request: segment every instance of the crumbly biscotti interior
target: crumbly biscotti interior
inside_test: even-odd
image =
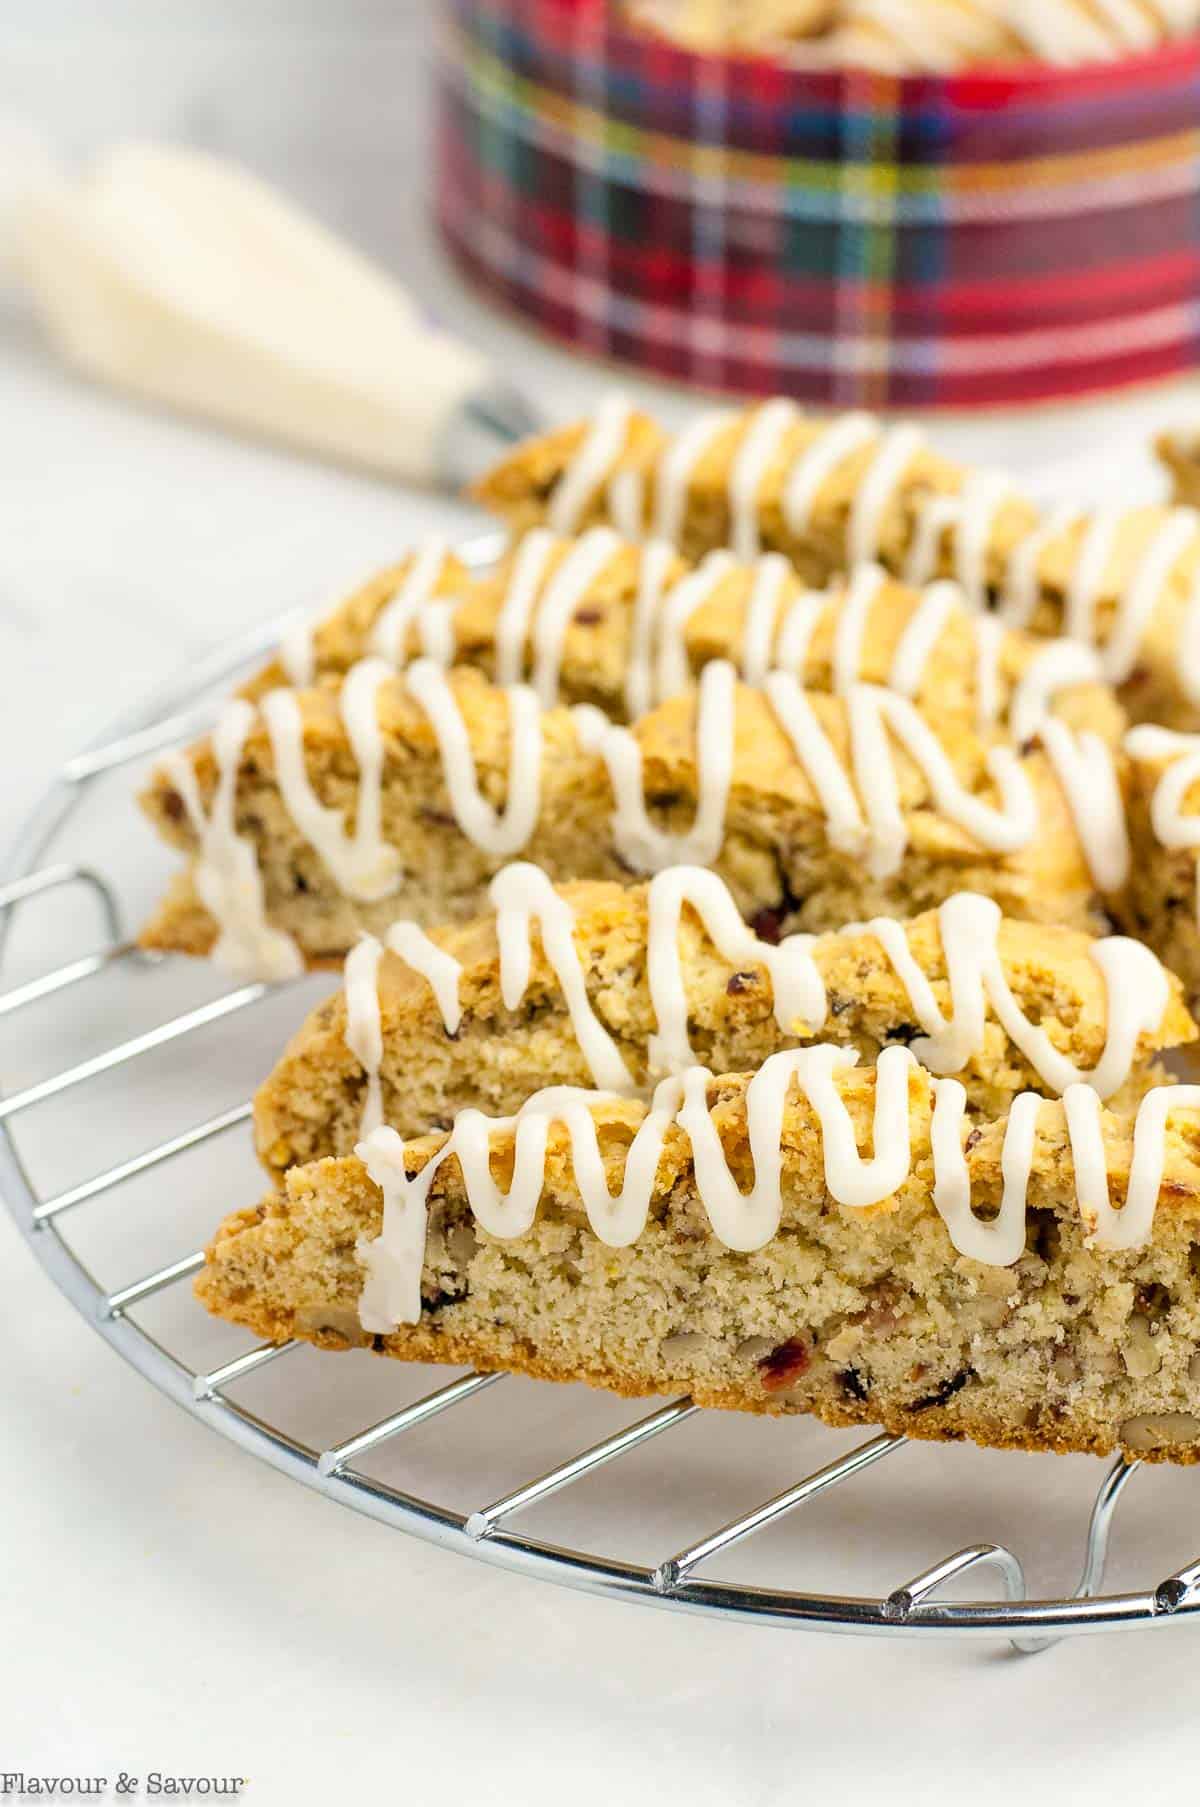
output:
[[[382,1054],[379,1067],[383,1119],[405,1137],[449,1127],[457,1111],[471,1106],[499,1118],[516,1112],[531,1094],[549,1085],[587,1086],[595,1082],[573,1022],[561,979],[535,924],[530,934],[531,963],[523,994],[513,1008],[504,1004],[497,915],[494,910],[461,926],[435,930],[429,939],[458,963],[458,1018],[449,1030],[430,982],[398,955],[384,952],[373,981]],[[723,957],[692,905],[684,905],[673,938],[687,1004],[687,1036],[693,1060],[717,1072],[754,1070],[779,1049],[823,1039],[856,1050],[868,1064],[887,1046],[921,1044],[912,997],[875,933],[854,928],[822,935],[810,952],[824,982],[826,1013],[820,1021],[779,1023],[769,964]],[[352,1152],[361,1132],[369,1074],[348,1041],[348,994],[344,988],[312,1012],[255,1098],[255,1135],[260,1158],[277,1179],[291,1165]],[[572,937],[589,1004],[639,1088],[663,1076],[653,1048],[661,1027],[650,988],[648,888],[583,882],[559,888],[573,917]],[[1018,1010],[1082,1071],[1094,1070],[1104,1050],[1110,1015],[1106,983],[1089,936],[1061,927],[1002,920],[995,945]],[[1054,1093],[1000,1024],[989,994],[980,1041],[956,1074],[981,1117],[1002,1116],[1016,1093],[1028,1089]],[[1173,976],[1162,1020],[1138,1039],[1132,1071],[1108,1101],[1111,1108],[1129,1108],[1163,1073],[1154,1056],[1192,1040],[1196,1033]],[[947,1022],[956,1014],[937,912],[930,912],[905,925],[906,942]]]
[[[1007,1268],[958,1255],[931,1200],[930,1079],[914,1066],[908,1080],[911,1157],[906,1181],[880,1203],[859,1211],[836,1203],[826,1186],[820,1122],[801,1092],[790,1094],[782,1122],[781,1227],[756,1253],[735,1253],[716,1239],[699,1196],[689,1138],[676,1126],[667,1131],[644,1232],[626,1248],[603,1245],[583,1215],[568,1134],[550,1127],[540,1207],[527,1234],[497,1239],[471,1218],[456,1157],[438,1167],[430,1193],[420,1321],[381,1335],[363,1332],[358,1315],[367,1243],[381,1231],[381,1196],[357,1158],[330,1160],[290,1170],[283,1189],[226,1219],[209,1250],[196,1290],[209,1310],[274,1341],[297,1336],[329,1350],[364,1344],[401,1359],[463,1363],[597,1385],[628,1395],[688,1391],[703,1405],[776,1413],[812,1412],[833,1425],[871,1423],[921,1438],[970,1438],[993,1446],[1106,1454],[1119,1447],[1144,1458],[1192,1462],[1200,1453],[1200,1127],[1191,1111],[1169,1119],[1158,1208],[1150,1240],[1137,1250],[1100,1250],[1086,1240],[1062,1104],[1041,1104],[1033,1149],[1024,1255]],[[711,1081],[707,1103],[724,1157],[744,1193],[755,1178],[747,1131],[745,1075]],[[626,1152],[646,1108],[628,1099],[590,1105],[610,1193],[620,1191]],[[974,1128],[965,1143],[973,1207],[981,1217],[1000,1208],[1003,1123]],[[870,1145],[877,1079],[872,1070],[840,1072],[835,1086],[861,1149]],[[1111,1194],[1123,1197],[1133,1151],[1130,1119],[1105,1113],[1101,1127]],[[513,1135],[494,1131],[490,1168],[501,1189],[511,1182]],[[441,1147],[436,1137],[406,1149],[407,1171],[416,1175]]]

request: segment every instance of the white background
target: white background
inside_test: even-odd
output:
[[[808,1803],[819,1798],[1098,1802],[1177,1779],[1183,1800],[1195,1793],[1193,1633],[1084,1641],[1021,1664],[983,1648],[888,1646],[713,1625],[564,1594],[429,1550],[309,1495],[191,1422],[110,1355],[53,1291],[4,1220],[0,1325],[0,1772],[246,1774],[252,1801],[415,1799],[514,1802]],[[58,374],[13,300],[0,320],[0,728],[5,756],[0,823],[7,833],[52,765],[128,697],[230,628],[327,591],[435,520],[468,528],[469,514],[131,410]],[[24,115],[72,155],[125,133],[168,135],[239,154],[401,269],[433,310],[486,343],[550,413],[568,414],[602,379],[490,318],[458,289],[439,260],[423,219],[427,8],[404,0],[104,0],[8,0],[0,14],[0,113]],[[943,437],[991,459],[1045,462],[1085,453],[1091,487],[1126,494],[1151,482],[1141,447],[1147,425],[1180,410],[1181,395],[1159,393],[1108,406],[949,429]],[[1194,1486],[1176,1485],[1164,1497],[1200,1531]]]

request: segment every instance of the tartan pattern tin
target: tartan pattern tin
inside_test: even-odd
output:
[[[444,0],[437,205],[444,236],[465,272],[532,323],[586,352],[707,390],[782,395],[843,408],[985,406],[1070,396],[1189,371],[1200,361],[1200,40],[1182,40],[1147,56],[1069,71],[1031,64],[918,79],[855,71],[811,71],[756,58],[700,56],[624,26],[606,0]]]

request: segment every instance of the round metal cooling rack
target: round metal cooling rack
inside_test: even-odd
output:
[[[225,1108],[64,1187],[43,1192],[34,1183],[17,1120],[56,1099],[86,1099],[89,1085],[115,1078],[141,1110],[154,1060],[192,1034],[254,1012],[272,993],[266,985],[244,985],[164,1019],[156,992],[176,962],[144,956],[124,937],[116,891],[105,869],[70,852],[72,829],[95,783],[204,729],[227,682],[276,644],[284,621],[275,619],[158,693],[58,772],[0,874],[0,954],[9,966],[12,920],[22,907],[80,885],[95,893],[103,910],[108,944],[0,993],[0,1020],[30,1012],[34,1020],[102,974],[119,983],[121,1000],[150,1011],[154,1026],[131,1037],[114,1033],[106,1015],[103,1050],[0,1097],[0,1186],[25,1240],[57,1286],[108,1344],[186,1411],[287,1474],[345,1505],[446,1548],[528,1575],[601,1594],[773,1626],[875,1634],[1003,1638],[1023,1653],[1040,1650],[1064,1635],[1180,1623],[1200,1617],[1200,1560],[1139,1591],[1102,1592],[1113,1515],[1138,1465],[1120,1459],[1107,1471],[1089,1511],[1078,1588],[1062,1598],[1029,1598],[1022,1561],[1006,1544],[982,1540],[954,1550],[901,1584],[875,1595],[834,1594],[700,1577],[712,1561],[837,1488],[860,1509],[856,1486],[905,1446],[905,1438],[877,1435],[651,1564],[523,1535],[514,1520],[697,1417],[713,1421],[685,1398],[673,1400],[469,1511],[438,1504],[366,1472],[365,1461],[492,1387],[532,1386],[541,1401],[559,1389],[470,1372],[323,1446],[305,1441],[238,1402],[233,1391],[270,1363],[296,1361],[299,1343],[253,1347],[214,1367],[198,1368],[148,1329],[142,1310],[183,1286],[204,1260],[194,1249],[110,1288],[97,1283],[72,1231],[95,1203],[168,1166],[208,1152],[219,1139],[245,1130],[250,1103]],[[1000,1585],[1001,1599],[945,1599],[946,1586],[987,1570]],[[466,546],[462,557],[475,569],[495,560],[499,544],[493,536]],[[908,1461],[931,1458],[934,1447],[913,1445]],[[958,1464],[966,1451],[940,1452]]]

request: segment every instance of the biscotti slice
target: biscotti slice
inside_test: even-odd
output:
[[[971,611],[957,586],[944,582],[916,592],[872,565],[820,592],[808,591],[786,559],[775,553],[746,564],[718,551],[692,568],[663,541],[634,544],[599,526],[572,540],[537,528],[491,574],[469,579],[441,541],[431,541],[404,567],[370,583],[322,620],[289,636],[278,657],[241,692],[255,700],[283,684],[340,684],[354,664],[370,655],[398,667],[421,655],[477,669],[499,684],[529,680],[544,705],[588,702],[616,720],[629,720],[686,686],[714,659],[731,659],[747,682],[760,684],[771,669],[790,670],[807,689],[831,693],[857,681],[883,684],[942,714],[954,713],[1027,739],[1048,712],[1118,739],[1125,720],[1092,649],[1011,631]]]
[[[628,1395],[689,1392],[702,1405],[781,1413],[812,1412],[832,1424],[879,1423],[891,1432],[1020,1448],[1128,1454],[1190,1463],[1200,1455],[1200,1088],[1164,1086],[1147,1093],[1136,1118],[1105,1113],[1091,1088],[1074,1086],[1060,1102],[1022,1094],[1006,1121],[968,1128],[963,1090],[953,1079],[932,1080],[903,1049],[886,1050],[874,1071],[851,1068],[845,1051],[821,1046],[775,1055],[753,1076],[712,1077],[700,1068],[663,1084],[652,1106],[555,1087],[503,1124],[465,1111],[450,1134],[405,1146],[390,1128],[375,1130],[359,1153],[290,1170],[284,1188],[225,1221],[208,1251],[196,1291],[209,1310],[276,1342],[296,1336],[329,1350],[364,1344],[385,1355],[586,1382]]]
[[[1165,1076],[1153,1057],[1196,1036],[1174,980],[1143,944],[1114,937],[1096,941],[1074,930],[1004,920],[992,900],[962,893],[908,924],[887,920],[772,945],[747,928],[721,879],[697,867],[675,867],[637,888],[584,882],[554,888],[538,869],[517,863],[498,874],[491,887],[492,912],[462,926],[425,934],[410,923],[391,930],[386,948],[368,938],[349,956],[343,990],[312,1012],[255,1098],[255,1132],[259,1156],[277,1177],[291,1165],[349,1152],[381,1120],[405,1136],[445,1127],[468,1105],[504,1117],[548,1084],[590,1085],[630,1095],[696,1061],[716,1071],[751,1071],[781,1049],[824,1038],[873,1062],[887,1045],[907,1044],[923,1065],[961,1079],[974,1112],[998,1117],[1025,1088],[1054,1095],[1085,1078],[1112,1107],[1129,1107]]]
[[[787,927],[817,931],[869,916],[914,915],[964,888],[993,898],[1008,915],[1084,928],[1106,926],[1106,905],[1125,882],[1119,766],[1098,738],[1082,742],[1057,765],[1050,743],[1019,751],[960,722],[929,722],[903,697],[860,684],[843,699],[806,695],[787,674],[773,674],[763,691],[739,685],[727,663],[709,664],[696,690],[673,698],[628,730],[590,710],[541,710],[531,691],[495,689],[469,669],[448,674],[421,660],[400,677],[371,661],[357,667],[340,691],[270,692],[257,711],[245,700],[230,706],[212,739],[163,762],[143,800],[152,822],[193,864],[142,936],[146,947],[216,954],[230,969],[278,975],[344,956],[363,931],[380,936],[401,917],[427,925],[478,914],[489,878],[518,853],[552,877],[622,879],[683,863],[709,865],[727,881],[747,918],[770,912]]]
[[[850,413],[829,421],[807,417],[785,399],[751,409],[707,411],[675,437],[620,398],[611,398],[592,418],[518,447],[476,486],[476,498],[522,530],[546,521],[562,533],[610,519],[627,538],[648,531],[676,542],[692,561],[726,544],[744,558],[769,550],[785,553],[808,582],[823,583],[834,573],[873,560],[917,586],[936,576],[955,576],[975,607],[996,606],[1006,624],[1092,644],[1132,717],[1184,728],[1200,728],[1200,529],[1192,511],[1149,507],[1040,511],[1001,475],[969,470],[934,453],[915,426],[883,427],[868,415]]]

